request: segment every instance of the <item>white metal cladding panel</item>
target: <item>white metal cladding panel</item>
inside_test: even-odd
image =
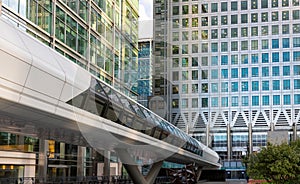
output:
[[[8,42],[8,43],[12,43],[14,45],[18,47],[22,50],[27,50],[28,53],[28,51],[22,39],[20,39],[19,33],[20,35],[20,31],[16,30],[15,25],[3,19],[0,19],[0,25],[1,31],[0,38],[2,38]]]
[[[22,86],[24,85],[29,71],[31,66],[27,63],[14,56],[13,56],[5,51],[4,52],[2,48],[0,48],[0,59],[1,63],[0,72],[0,77],[6,80],[10,81],[19,85]]]
[[[32,67],[28,76],[28,78],[26,82],[25,87],[33,90],[46,95],[53,98],[58,99],[59,99],[64,83],[65,82],[61,80],[46,72],[34,67]]]
[[[64,101],[64,102],[68,101],[79,94],[86,90],[90,87],[91,75],[88,71],[85,70],[78,66],[59,54],[55,52],[51,52],[52,57],[56,59],[57,63],[58,62],[62,69],[65,73],[65,82],[66,82],[61,95],[60,100]]]

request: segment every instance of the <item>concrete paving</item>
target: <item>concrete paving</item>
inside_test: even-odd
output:
[[[236,179],[230,179],[232,180],[227,180],[224,182],[217,182],[203,181],[199,181],[198,184],[247,184],[247,181],[243,179],[239,180],[239,179],[234,180]]]

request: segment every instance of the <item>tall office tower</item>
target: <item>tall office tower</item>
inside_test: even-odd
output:
[[[34,0],[3,0],[2,16],[8,19],[22,29],[56,50],[63,55],[92,73],[96,76],[127,94],[133,97],[131,91],[132,83],[137,80],[138,52],[138,0],[59,0],[55,1],[51,0],[40,1]]]
[[[183,129],[212,147],[224,159],[237,159],[247,152],[255,151],[265,145],[272,133],[282,133],[289,139],[295,138],[300,122],[300,13],[299,0],[240,0],[228,1],[172,0],[168,1],[154,0],[154,60],[155,77],[161,77],[170,81],[168,85],[162,85],[162,80],[154,80],[155,94],[163,94],[170,100],[169,117],[172,123]],[[164,90],[158,88],[162,86]]]
[[[139,21],[139,41],[138,46],[139,44],[138,61],[138,78],[136,86],[137,88],[138,98],[138,102],[143,105],[143,106],[148,107],[148,98],[153,95],[152,94],[152,59],[153,37],[153,21],[151,20],[142,20],[144,21]]]

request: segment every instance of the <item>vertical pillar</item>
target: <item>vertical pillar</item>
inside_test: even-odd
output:
[[[209,141],[210,137],[209,139],[210,129],[209,124],[207,124],[206,127],[206,146],[209,146]]]
[[[273,132],[275,128],[274,127],[274,123],[272,121],[270,124],[270,131],[272,131]]]
[[[77,176],[81,177],[86,175],[84,171],[84,165],[85,151],[85,147],[78,146],[77,161]]]
[[[228,157],[227,157],[229,161],[232,157],[232,149],[231,138],[231,134],[230,123],[228,123],[227,126],[227,153]]]
[[[110,177],[110,151],[106,151],[105,149],[104,154],[104,165],[103,172],[104,170],[103,175],[106,176]]]
[[[297,124],[295,121],[293,124],[293,141],[296,141],[297,139]]]
[[[248,126],[248,141],[247,150],[248,148],[247,153],[250,154],[251,154],[253,150],[253,146],[252,135],[252,123],[249,123]]]
[[[39,144],[39,152],[38,169],[38,176],[42,178],[47,178],[47,174],[48,164],[47,152],[49,149],[48,140],[40,139]]]

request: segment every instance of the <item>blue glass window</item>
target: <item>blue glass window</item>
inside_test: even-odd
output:
[[[238,106],[238,96],[232,96],[232,106]]]
[[[218,83],[212,83],[211,86],[212,93],[217,93],[218,91]]]
[[[294,51],[293,54],[293,61],[300,61],[300,51]]]
[[[289,38],[283,38],[282,41],[282,47],[285,48],[289,48],[290,46],[290,42]]]
[[[211,79],[218,79],[218,69],[212,69],[211,72]]]
[[[259,76],[258,67],[252,67],[252,77],[258,77]]]
[[[290,76],[290,66],[283,66],[283,76]]]
[[[269,105],[269,97],[267,94],[266,96],[262,96],[262,105]]]
[[[249,97],[247,96],[242,96],[242,106],[248,106],[249,104]]]
[[[231,78],[238,78],[238,68],[232,68],[231,71]]]
[[[252,91],[259,91],[259,81],[252,81]]]
[[[258,63],[258,54],[251,54],[251,63],[254,63],[252,64],[257,63]]]
[[[293,47],[300,47],[300,37],[294,37],[293,40]]]
[[[221,52],[227,52],[228,50],[228,43],[226,42],[222,42],[221,45]]]
[[[222,55],[221,58],[221,65],[228,65],[228,56],[226,55]]]
[[[223,79],[227,79],[228,77],[228,69],[221,69],[221,78]]]
[[[259,104],[259,96],[252,96],[252,106],[258,106]]]
[[[218,64],[218,56],[212,56],[211,58],[211,62],[212,66],[217,66]]]
[[[269,76],[269,67],[262,67],[262,76],[264,77]]]
[[[290,105],[291,104],[291,100],[290,95],[285,95],[283,96],[284,98],[284,105]]]
[[[218,97],[212,97],[211,100],[211,106],[214,107],[218,107]]]
[[[231,91],[234,92],[238,92],[238,82],[232,82],[231,85]]]
[[[279,62],[279,52],[275,52],[273,53],[272,54],[272,62]]]
[[[294,103],[296,104],[300,104],[300,94],[295,94],[294,97]]]
[[[228,82],[222,82],[221,85],[221,92],[228,92]]]
[[[273,95],[273,105],[280,105],[280,95]]]
[[[290,80],[283,80],[283,90],[290,90]]]
[[[247,78],[248,76],[248,68],[242,68],[241,71],[241,77],[243,78]]]
[[[283,62],[289,62],[290,60],[290,52],[283,52]]]
[[[269,81],[262,81],[262,90],[264,91],[268,91],[269,89]]]
[[[279,66],[273,66],[272,69],[272,76],[279,76],[280,75]]]
[[[241,83],[242,91],[248,91],[248,82],[243,82]]]
[[[294,89],[300,89],[300,79],[295,79],[294,82]]]
[[[268,49],[269,47],[269,40],[265,39],[266,40],[262,40],[262,49]]]
[[[233,65],[238,64],[238,55],[231,55],[231,64]]]
[[[269,61],[269,53],[262,53],[262,63],[268,63]]]
[[[241,64],[248,64],[248,54],[242,54],[241,57]]]
[[[222,97],[221,100],[221,106],[224,107],[228,107],[228,97]]]
[[[273,90],[280,90],[280,80],[273,80],[272,84],[273,82]]]
[[[211,43],[211,52],[218,52],[218,43]]]
[[[300,65],[294,65],[294,75],[300,75]]]
[[[272,39],[272,48],[274,49],[275,48],[279,48],[279,39]]]

